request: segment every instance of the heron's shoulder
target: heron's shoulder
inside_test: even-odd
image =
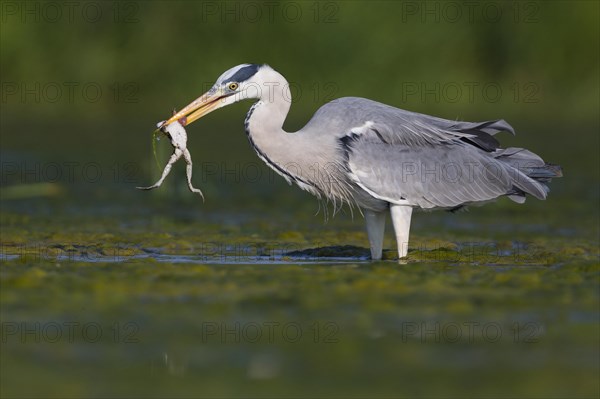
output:
[[[424,125],[437,129],[454,132],[471,132],[480,131],[489,135],[493,135],[499,132],[505,131],[514,135],[515,131],[513,127],[503,119],[499,119],[476,122],[463,121],[456,119],[448,119],[403,109],[390,105],[365,98],[357,97],[344,97],[332,101],[324,105],[325,110],[330,109],[341,113],[351,117],[355,123],[370,121],[378,122],[384,124],[403,124],[414,125],[418,128]]]
[[[342,117],[345,119],[359,120],[368,115],[372,115],[373,113],[398,112],[403,113],[408,112],[370,99],[358,97],[343,97],[333,100],[320,107],[315,114],[315,117],[326,117],[330,119],[336,117]]]
[[[507,131],[514,134],[514,129],[505,121],[501,119],[481,122],[468,122],[446,119],[402,109],[369,99],[358,97],[342,97],[327,103],[320,108],[306,126],[307,131],[320,131],[327,130],[335,132],[339,135],[343,135],[372,126],[390,143],[398,142],[407,143],[455,140],[465,137],[476,138],[477,145],[489,150],[496,149],[500,145],[492,136],[501,131]]]
[[[389,105],[365,98],[357,97],[343,97],[331,101],[320,107],[307,124],[303,130],[308,132],[313,130],[317,131],[321,131],[325,130],[335,132],[339,135],[343,135],[348,133],[354,128],[363,125],[368,122],[397,126],[402,124],[409,120],[413,120],[418,118],[417,114],[397,108]]]
[[[325,104],[323,107],[328,107],[351,108],[372,109],[377,108],[395,108],[386,104],[369,99],[361,97],[342,97],[333,100]],[[401,111],[405,111],[400,109],[396,108]]]
[[[393,116],[406,118],[419,119],[435,119],[440,120],[442,119],[431,116],[403,109],[387,104],[366,98],[358,97],[343,97],[331,101],[322,106],[320,110],[331,112],[341,112],[347,114],[351,114],[360,117],[368,115],[371,116],[379,116],[388,117]]]

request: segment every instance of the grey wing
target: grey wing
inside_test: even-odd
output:
[[[545,199],[547,188],[529,177],[522,170],[511,163],[509,154],[518,154],[532,166],[541,168],[544,164],[540,158],[526,150],[520,149],[502,150],[492,136],[499,131],[515,132],[504,120],[474,123],[451,121],[405,111],[367,100],[352,99],[343,106],[351,105],[352,127],[347,129],[338,139],[346,160],[349,177],[356,184],[374,197],[392,203],[407,204],[424,208],[452,208],[467,204],[491,200],[504,194],[520,202],[526,192]]]
[[[491,157],[485,155],[478,149],[465,144],[441,144],[437,146],[425,146],[411,147],[404,145],[391,146],[385,143],[379,143],[361,138],[346,142],[345,146],[348,156],[348,167],[351,179],[360,187],[376,198],[393,203],[406,204],[423,208],[452,208],[467,204],[491,200],[503,195],[519,194],[514,180],[523,179],[527,177]]]

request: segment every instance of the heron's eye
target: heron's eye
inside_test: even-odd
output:
[[[238,87],[239,86],[238,83],[233,82],[229,84],[228,87],[231,90],[236,90]]]

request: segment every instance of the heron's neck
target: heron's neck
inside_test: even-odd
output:
[[[259,139],[275,135],[284,134],[283,125],[289,111],[291,103],[291,96],[288,83],[281,75],[277,74],[276,80],[262,86],[262,90],[261,95],[256,103],[251,108],[247,115],[245,123],[247,133],[255,139]]]
[[[288,83],[281,75],[275,72],[264,82],[271,82],[271,90],[264,92],[247,114],[245,126],[249,141],[261,159],[290,183],[294,182],[301,188],[319,196],[323,195],[332,196],[329,177],[324,179],[318,165],[318,160],[328,159],[328,155],[334,154],[338,144],[330,139],[333,135],[307,136],[308,132],[304,129],[294,133],[288,133],[283,130],[283,125],[291,105],[291,96]],[[339,181],[338,177],[334,175],[333,180]]]
[[[252,106],[247,115],[245,122],[245,126],[246,132],[251,143],[255,148],[259,155],[264,155],[274,162],[282,162],[286,159],[281,157],[289,152],[289,147],[295,139],[295,134],[288,134],[283,129],[283,125],[290,108],[291,102],[291,96],[288,83],[280,74],[276,73],[269,76],[268,83],[263,85],[261,95],[256,103]]]

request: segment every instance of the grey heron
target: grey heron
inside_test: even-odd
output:
[[[245,119],[245,129],[249,142],[261,159],[285,179],[320,198],[333,202],[335,210],[341,203],[359,207],[365,219],[372,260],[381,260],[386,216],[390,212],[400,258],[407,256],[410,225],[413,208],[453,210],[506,196],[518,203],[523,203],[527,194],[539,199],[545,199],[549,190],[546,184],[554,177],[562,177],[561,166],[546,163],[537,155],[523,148],[501,148],[494,134],[504,131],[514,134],[513,128],[503,120],[468,122],[448,120],[404,110],[363,98],[351,97],[339,98],[323,105],[303,128],[293,133],[284,132],[283,125],[291,105],[290,86],[283,76],[268,65],[242,64],[228,70],[221,75],[211,89],[168,119],[166,125],[178,120],[185,126],[217,109],[247,99],[257,100],[251,107]]]

